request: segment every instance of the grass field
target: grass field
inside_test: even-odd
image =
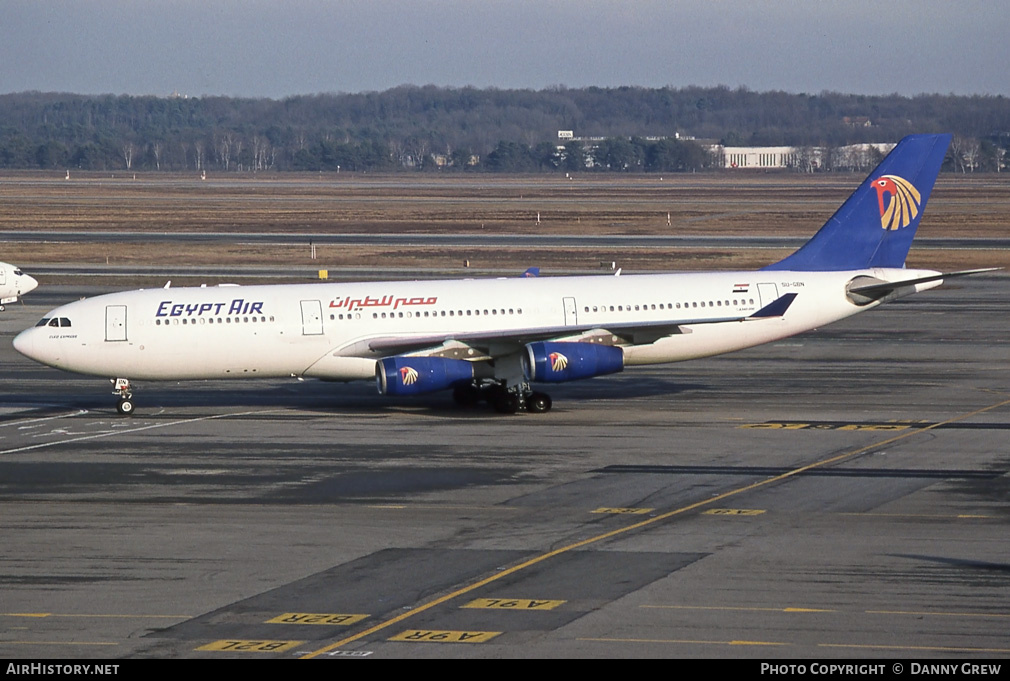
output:
[[[545,271],[599,271],[601,263],[615,261],[627,271],[755,268],[782,257],[786,252],[752,249],[646,249],[642,248],[535,250],[522,244],[523,234],[811,236],[864,178],[854,175],[754,174],[742,172],[713,175],[636,175],[524,176],[408,174],[381,176],[352,174],[211,176],[206,180],[178,174],[74,174],[68,181],[58,174],[26,173],[0,176],[0,258],[31,270],[32,265],[128,265],[277,266],[305,269],[307,274],[325,268],[338,278],[343,267],[421,267],[445,272],[461,268],[464,261],[481,270],[511,272],[536,264]],[[1010,238],[1010,176],[945,175],[938,179],[918,236]],[[163,236],[167,233],[262,232],[293,234],[395,233],[516,235],[516,246],[502,249],[317,246],[317,259],[311,260],[305,237],[293,237],[269,247],[227,241],[211,244]],[[913,248],[907,266],[946,269],[1010,265],[1010,250],[925,250]],[[151,234],[148,243],[90,242],[77,243],[3,242],[4,230],[136,231]]]

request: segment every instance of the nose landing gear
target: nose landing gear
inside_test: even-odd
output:
[[[115,385],[113,394],[118,397],[117,410],[121,415],[131,415],[134,410],[134,406],[131,388],[129,380],[124,378],[118,378],[113,381]]]

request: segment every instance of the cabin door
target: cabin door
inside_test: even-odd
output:
[[[565,297],[563,300],[565,320],[565,326],[577,325],[577,311],[576,302],[574,297]]]
[[[323,335],[322,310],[320,300],[303,300],[301,303],[301,309],[303,328],[303,335]]]
[[[105,340],[109,342],[127,341],[127,307],[124,305],[108,305],[106,308],[106,335]]]
[[[760,283],[757,285],[759,297],[759,309],[764,307],[775,301],[778,297],[777,286],[773,283]]]

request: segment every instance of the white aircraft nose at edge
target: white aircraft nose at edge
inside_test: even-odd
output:
[[[38,282],[32,277],[26,274],[17,266],[0,261],[0,311],[5,311],[5,304],[16,302],[18,298],[37,288]]]
[[[725,353],[782,339],[875,307],[890,300],[938,286],[944,278],[988,270],[947,273],[904,269],[905,259],[950,141],[950,135],[914,135],[903,139],[808,243],[783,260],[757,271],[604,276],[544,277],[528,276],[505,279],[379,282],[153,289],[109,294],[62,305],[16,337],[13,346],[25,356],[58,369],[114,379],[120,414],[133,412],[131,379],[166,380],[295,376],[341,381],[373,379],[382,395],[411,395],[452,389],[456,401],[464,404],[486,400],[502,413],[549,411],[552,398],[532,385],[581,379],[618,372],[629,366],[673,362]]]

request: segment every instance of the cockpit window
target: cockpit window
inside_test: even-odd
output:
[[[57,318],[52,318],[49,323],[50,328],[51,327],[59,327],[59,319]]]
[[[71,327],[71,321],[67,318],[53,318],[49,319],[43,319],[35,326],[45,326],[47,325],[51,327]]]
[[[20,270],[20,269],[16,269],[13,271],[16,276],[21,276],[23,275],[23,271]]]
[[[71,325],[69,318],[59,318],[60,323],[60,327],[70,327]]]
[[[36,327],[40,327],[45,326],[50,322],[50,318],[42,318],[36,325]]]

